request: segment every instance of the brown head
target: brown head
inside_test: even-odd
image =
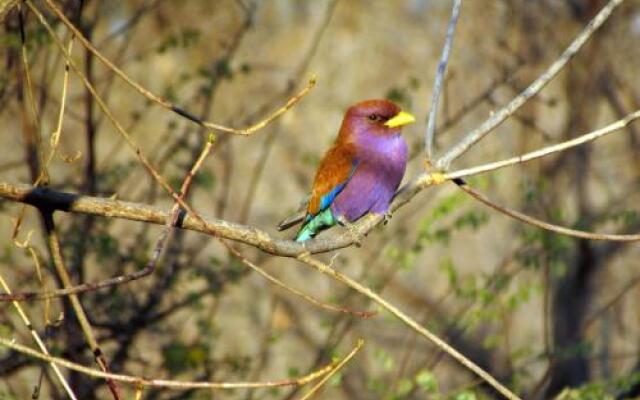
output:
[[[410,114],[401,110],[399,106],[389,100],[379,99],[373,99],[360,102],[350,107],[346,112],[339,135],[339,139],[344,140],[354,140],[354,135],[358,136],[362,134],[370,135],[371,134],[378,136],[398,134],[401,127],[414,122],[415,118]]]

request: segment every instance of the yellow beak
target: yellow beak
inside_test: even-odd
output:
[[[402,111],[399,112],[399,113],[384,123],[384,125],[391,128],[395,128],[410,124],[415,122],[415,118],[412,114]]]

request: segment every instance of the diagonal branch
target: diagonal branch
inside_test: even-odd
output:
[[[62,192],[43,187],[33,187],[29,185],[0,182],[0,197],[9,200],[29,204],[39,208],[125,219],[156,224],[164,224],[170,214],[166,211],[150,205]],[[290,257],[295,257],[305,252],[318,253],[330,251],[350,246],[354,237],[348,232],[339,233],[330,237],[320,237],[303,244],[273,237],[267,232],[258,228],[218,219],[187,215],[179,222],[178,227],[214,235],[253,246],[271,254]],[[594,140],[622,129],[640,117],[640,109],[611,124],[573,139],[519,156],[479,166],[446,173],[422,173],[407,184],[396,194],[390,211],[394,212],[406,204],[417,194],[426,188],[446,181],[486,172],[529,161],[563,151]],[[368,233],[384,219],[379,215],[369,214],[361,219],[356,225],[359,232]]]
[[[299,93],[288,100],[285,104],[268,116],[256,123],[246,128],[233,128],[212,122],[202,120],[192,113],[185,110],[177,106],[168,100],[154,94],[131,78],[95,48],[87,38],[82,33],[63,13],[53,0],[45,0],[50,9],[92,54],[124,81],[146,98],[175,113],[203,127],[227,133],[246,136],[252,135],[263,128],[282,115],[292,107],[313,88],[316,82],[315,78],[310,79],[307,85]],[[27,3],[35,13],[35,6],[28,0]]]
[[[358,339],[357,343],[353,350],[330,372],[327,374],[302,397],[301,396],[300,400],[308,400],[337,372],[341,370],[356,354],[360,350],[364,344],[364,339]]]
[[[20,304],[16,301],[13,301],[13,305],[18,313],[21,319],[26,326],[41,352],[46,355],[50,354],[44,342],[32,324],[30,320]],[[56,364],[49,362],[50,365],[54,373],[70,399],[77,400],[77,398],[66,379]],[[12,292],[4,279],[0,274],[0,285],[9,296]]]
[[[479,174],[526,162],[560,152],[565,151],[569,149],[595,140],[620,130],[626,127],[631,123],[640,118],[640,110],[638,110],[604,127],[569,140],[518,156],[495,162],[456,171],[444,174],[447,179],[452,179]]]
[[[441,158],[436,163],[437,168],[441,170],[448,170],[451,163],[463,154],[484,137],[507,119],[517,110],[536,94],[559,73],[578,52],[599,27],[600,28],[613,12],[624,0],[611,0],[591,21],[564,51],[559,58],[555,61],[528,87],[523,91],[508,104],[491,115],[491,117],[471,132],[452,148]]]
[[[520,399],[516,395],[476,364],[436,335],[399,309],[372,290],[353,279],[333,269],[329,266],[312,257],[307,252],[297,257],[297,259],[322,273],[346,285],[352,289],[372,300],[390,313],[404,324],[417,333],[432,342],[435,346],[444,351],[461,364],[481,378],[508,399],[513,400]]]

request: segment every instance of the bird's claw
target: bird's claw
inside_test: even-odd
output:
[[[354,226],[349,226],[351,227],[347,227],[352,237],[353,243],[356,247],[360,248],[362,246],[362,242],[364,238],[364,235],[357,231]]]
[[[389,221],[390,221],[392,217],[392,213],[388,211],[383,214],[383,218],[382,223],[383,221],[383,225],[387,225]]]
[[[362,246],[362,242],[365,236],[359,232],[355,225],[348,221],[343,217],[338,218],[338,222],[347,229],[352,239],[354,245],[359,248]]]

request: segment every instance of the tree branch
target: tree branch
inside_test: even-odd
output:
[[[175,105],[168,100],[156,95],[132,79],[123,71],[96,49],[86,37],[82,33],[64,14],[52,0],[45,0],[50,9],[73,33],[86,48],[90,52],[100,60],[107,68],[111,70],[133,88],[146,98],[175,113],[203,127],[227,133],[246,136],[252,135],[282,115],[292,107],[305,95],[312,89],[316,82],[315,78],[310,79],[306,87],[290,99],[281,107],[274,112],[258,122],[246,128],[233,128],[212,122],[202,120],[195,115]],[[30,0],[26,0],[28,5],[35,13],[37,10]]]
[[[458,158],[489,133],[502,123],[530,99],[534,96],[561,71],[576,54],[593,34],[609,18],[612,13],[624,0],[611,0],[591,21],[564,51],[559,58],[550,65],[535,81],[508,104],[491,115],[491,117],[471,132],[456,145],[449,150],[444,156],[437,161],[436,165],[439,170],[448,170],[451,162]]]
[[[303,385],[318,379],[330,372],[335,368],[335,364],[333,363],[300,378],[273,381],[257,382],[194,382],[147,378],[135,376],[105,372],[74,363],[62,358],[47,355],[23,345],[18,344],[13,341],[0,337],[0,345],[7,347],[21,353],[47,362],[56,364],[92,377],[108,379],[115,381],[146,387],[162,387],[170,389],[223,389],[256,388]]]
[[[482,203],[496,210],[517,220],[538,228],[544,229],[555,233],[567,236],[591,240],[617,241],[628,242],[640,241],[640,234],[602,234],[573,229],[548,223],[532,217],[520,212],[498,204],[494,202],[483,194],[469,186],[468,184],[460,179],[454,179],[454,182],[464,191]]]
[[[627,127],[630,123],[640,118],[640,109],[621,119],[604,127],[569,140],[518,156],[495,162],[443,174],[448,179],[454,179],[486,172],[529,161],[547,156],[551,154],[561,152],[597,139]]]
[[[446,35],[445,43],[443,47],[441,58],[438,67],[435,80],[434,89],[432,96],[431,107],[427,124],[425,139],[425,143],[426,159],[431,161],[433,153],[433,146],[436,124],[436,120],[440,95],[446,71],[448,61],[461,6],[463,0],[454,0],[453,8]]]
[[[17,312],[33,338],[41,352],[46,355],[50,354],[44,342],[31,322],[21,305],[17,301],[13,301],[13,306],[15,307]],[[66,379],[56,364],[49,362],[50,365],[56,377],[62,386],[68,397],[73,400],[77,400],[77,398]],[[0,285],[9,296],[12,292],[4,279],[0,274]]]

